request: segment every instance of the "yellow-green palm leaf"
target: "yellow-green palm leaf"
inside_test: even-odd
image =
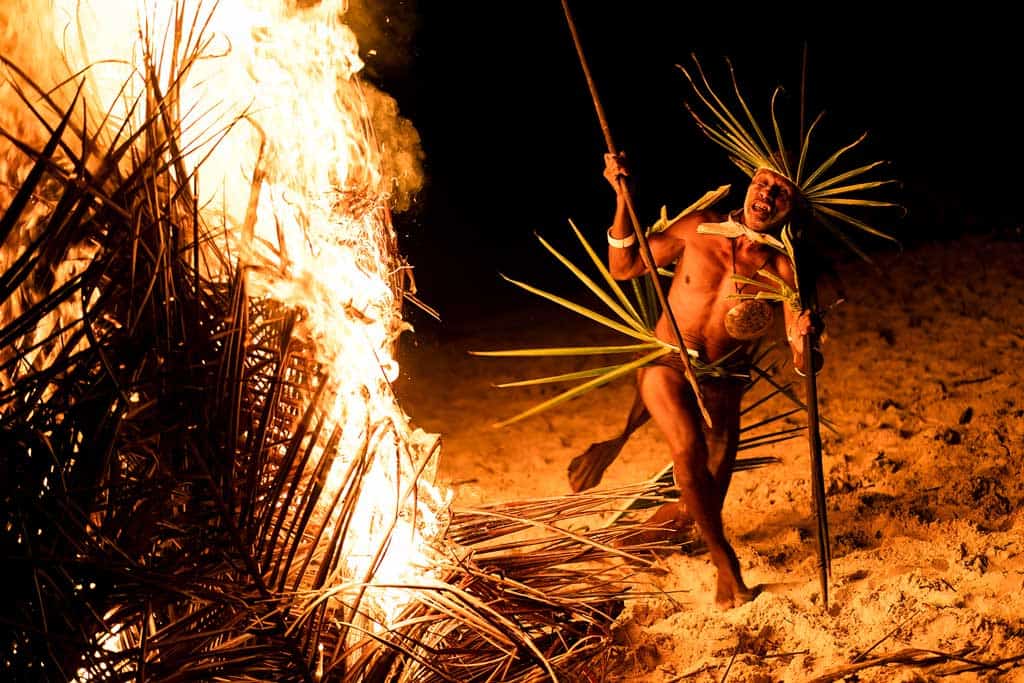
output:
[[[768,169],[790,180],[807,201],[815,218],[824,225],[823,214],[831,219],[826,227],[833,232],[841,232],[841,240],[863,257],[863,251],[855,246],[844,230],[852,228],[898,243],[895,238],[869,223],[868,219],[834,209],[836,205],[860,209],[904,209],[896,202],[863,194],[897,184],[896,179],[867,179],[861,177],[883,166],[886,162],[876,161],[840,171],[839,166],[851,152],[865,141],[866,133],[826,155],[811,167],[811,140],[822,118],[820,113],[798,140],[799,149],[787,150],[783,126],[778,111],[780,88],[774,89],[771,96],[768,117],[773,138],[769,139],[742,94],[732,63],[726,60],[732,85],[733,102],[728,102],[717,94],[702,66],[694,54],[692,71],[683,66],[678,66],[688,81],[696,99],[695,105],[687,104],[687,109],[702,132],[727,152],[730,158],[745,174],[752,176],[760,169]],[[795,168],[790,158],[790,151],[796,155]],[[858,178],[857,183],[847,183],[851,178]],[[807,168],[813,169],[804,177]]]

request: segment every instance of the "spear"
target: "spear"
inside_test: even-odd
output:
[[[819,576],[824,608],[828,610],[828,581],[831,569],[831,558],[824,481],[817,388],[813,355],[818,344],[817,332],[803,337],[803,358],[807,369],[805,383],[807,414],[807,434],[811,467],[812,494],[817,524],[816,534],[819,565]],[[799,241],[800,248],[794,255],[794,267],[796,271],[801,308],[805,310],[815,310],[817,303],[816,278],[813,266],[808,266],[808,261],[812,256],[805,234]],[[804,105],[806,93],[807,46],[805,42],[801,75],[801,98],[800,107],[801,139],[803,139]]]
[[[699,408],[708,427],[712,427],[712,420],[704,404],[701,392],[673,312],[670,307],[658,276],[657,268],[644,231],[640,225],[630,193],[624,177],[620,176],[617,180],[619,184],[619,190],[624,198],[635,236],[639,245],[641,257],[645,264],[655,291],[675,339],[686,375],[694,393]],[[562,0],[563,9],[579,58],[585,79],[588,85],[598,119],[610,154],[617,156],[618,152],[611,135],[609,126],[590,71],[568,4],[568,0]]]

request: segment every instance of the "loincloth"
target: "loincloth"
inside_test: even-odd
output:
[[[687,349],[690,365],[696,378],[700,381],[709,380],[729,380],[743,382],[750,382],[750,361],[746,356],[736,353],[729,354],[713,362],[709,362],[703,354],[693,349]],[[687,372],[681,355],[673,351],[649,362],[648,365],[659,365],[677,370],[685,375]]]

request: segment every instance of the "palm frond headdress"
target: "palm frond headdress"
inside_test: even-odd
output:
[[[853,141],[834,150],[815,163],[810,153],[812,139],[825,112],[819,113],[810,125],[796,136],[797,144],[793,147],[786,138],[778,114],[778,105],[783,89],[777,86],[770,99],[770,137],[755,117],[740,89],[732,63],[727,59],[735,102],[732,106],[716,92],[695,54],[692,69],[677,65],[689,82],[704,111],[687,104],[687,108],[704,134],[727,151],[732,162],[751,178],[761,169],[767,169],[787,179],[800,193],[814,221],[828,229],[860,255],[866,257],[845,232],[850,227],[895,242],[894,238],[871,225],[855,213],[864,208],[902,208],[896,203],[867,196],[871,191],[898,183],[895,179],[873,177],[873,173],[888,163],[880,160],[845,168],[840,162],[866,139],[868,133],[863,133]]]

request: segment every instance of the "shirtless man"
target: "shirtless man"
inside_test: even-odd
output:
[[[647,239],[656,265],[676,264],[667,299],[689,354],[710,363],[729,355],[728,364],[748,364],[751,340],[771,329],[769,316],[761,329],[735,337],[736,325],[727,325],[726,318],[739,302],[730,296],[740,287],[731,276],[735,274],[758,280],[757,271],[765,268],[794,287],[794,273],[787,256],[757,239],[759,234],[777,237],[785,223],[802,209],[802,198],[788,179],[763,168],[752,177],[742,208],[728,215],[710,209],[689,214]],[[751,600],[756,595],[743,582],[737,557],[725,535],[721,512],[736,458],[743,381],[715,378],[700,382],[702,398],[714,427],[707,429],[678,355],[672,354],[662,363],[649,365],[638,371],[639,394],[671,448],[674,480],[680,492],[680,501],[664,505],[644,525],[662,536],[697,525],[717,572],[716,605],[726,609]],[[604,175],[616,191],[616,211],[609,233],[609,270],[615,279],[630,280],[647,272],[628,215],[621,177],[629,175],[621,157],[608,154]],[[787,306],[781,306],[796,368],[806,371],[803,355],[803,336],[816,331],[809,311],[796,314]],[[658,337],[675,345],[676,337],[664,313],[654,328]],[[728,219],[726,234],[741,232],[744,226],[753,232],[730,237],[713,233]],[[764,319],[770,308],[753,316]]]

